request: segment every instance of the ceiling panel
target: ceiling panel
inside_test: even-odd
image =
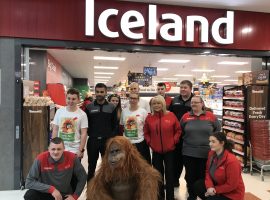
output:
[[[109,80],[106,85],[111,85],[127,80],[127,75],[128,71],[142,73],[144,66],[148,66],[162,68],[168,68],[168,71],[158,71],[158,76],[152,78],[155,81],[165,81],[165,78],[176,78],[178,82],[184,79],[188,79],[192,80],[201,78],[203,72],[193,72],[192,69],[211,69],[216,71],[207,73],[206,74],[209,78],[213,75],[227,75],[231,77],[228,79],[237,79],[239,75],[235,71],[251,70],[251,63],[254,63],[254,59],[249,58],[235,57],[214,56],[177,54],[147,53],[136,53],[114,52],[109,52],[97,50],[92,51],[51,49],[47,51],[75,78],[88,78],[90,85],[94,85],[94,72],[108,72],[115,73],[112,75],[95,75],[98,76],[109,76],[112,78],[101,78],[107,80]],[[124,57],[127,59],[123,62],[115,61],[110,61],[94,60],[93,56],[101,56]],[[159,59],[175,59],[190,60],[190,62],[184,64],[164,63],[158,63]],[[247,64],[242,66],[232,65],[218,65],[217,63],[222,61],[228,61],[247,62]],[[94,69],[93,66],[116,66],[120,69],[114,70]],[[191,74],[193,77],[175,77],[176,74]],[[220,81],[224,82],[224,78],[213,78],[212,81]],[[258,58],[256,62],[261,62]]]

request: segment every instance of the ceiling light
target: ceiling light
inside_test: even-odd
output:
[[[223,75],[214,75],[210,77],[217,78],[229,78],[231,76]]]
[[[204,72],[202,76],[200,79],[200,81],[204,83],[209,82],[209,80],[206,74]]]
[[[218,85],[222,85],[220,86],[225,85],[229,85],[225,83],[221,83]]]
[[[212,70],[202,69],[195,69],[191,71],[196,72],[212,72],[216,70]]]
[[[105,79],[109,78],[110,79],[112,77],[108,76],[94,76],[94,78],[107,78]]]
[[[161,59],[157,62],[164,63],[186,63],[191,61],[189,60],[185,60],[171,59]]]
[[[246,28],[248,27],[244,28],[243,28],[241,32],[244,33],[248,33],[252,32],[252,28]]]
[[[219,84],[223,82],[217,82],[212,81],[209,83],[215,84]]]
[[[250,71],[235,71],[235,73],[248,73],[252,71]]]
[[[101,81],[106,82],[110,80],[102,79],[95,79],[95,82]]]
[[[225,65],[245,65],[249,63],[247,62],[241,62],[227,61],[221,61],[223,62],[219,62],[216,64]]]
[[[164,80],[178,80],[178,78],[161,78]]]
[[[173,76],[182,77],[192,77],[194,75],[184,74],[176,74]]]
[[[95,86],[97,83],[99,83],[107,84],[107,82],[104,82],[100,81],[100,82],[95,82]]]
[[[94,66],[95,69],[117,69],[120,67],[110,66]]]
[[[157,68],[157,71],[168,71],[168,68]]]
[[[94,60],[106,60],[119,61],[123,61],[127,58],[123,57],[112,57],[98,56],[94,56],[94,58],[93,56]]]
[[[230,82],[238,82],[238,80],[228,79],[227,79],[223,81]]]
[[[101,74],[106,75],[113,75],[115,73],[107,72],[94,72],[94,74],[100,74],[103,75]]]

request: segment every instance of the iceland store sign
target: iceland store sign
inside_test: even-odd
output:
[[[186,17],[185,21],[178,15],[174,13],[163,13],[159,22],[164,23],[160,27],[157,23],[157,5],[148,5],[148,18],[146,19],[145,18],[142,13],[136,10],[129,10],[123,13],[120,20],[120,30],[117,31],[110,30],[108,26],[108,19],[119,15],[119,10],[115,8],[110,8],[103,10],[99,16],[97,16],[99,30],[106,37],[115,39],[119,38],[119,31],[120,31],[128,38],[132,40],[142,40],[145,36],[149,40],[157,40],[158,33],[164,41],[172,42],[183,41],[182,31],[184,26],[186,36],[185,41],[188,42],[194,42],[194,38],[195,24],[200,24],[200,32],[199,41],[202,43],[208,43],[210,33],[216,43],[224,45],[233,43],[234,39],[234,11],[227,11],[226,16],[215,19],[209,29],[209,22],[206,17],[197,15],[191,15]],[[85,36],[95,36],[95,0],[86,0],[85,31]],[[148,32],[145,35],[139,31],[134,32],[134,29],[138,30],[144,26]],[[220,28],[224,28],[223,30],[224,34],[221,35]],[[149,20],[146,24],[146,20]]]

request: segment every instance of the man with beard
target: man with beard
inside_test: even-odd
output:
[[[103,157],[105,150],[105,146],[108,139],[113,137],[117,135],[117,114],[115,110],[115,106],[107,101],[105,98],[107,94],[107,86],[102,83],[98,83],[95,87],[95,92],[96,100],[87,106],[85,111],[87,115],[88,119],[88,134],[89,138],[87,143],[88,163],[88,182],[94,175],[95,171],[97,162],[99,156],[99,152]]]

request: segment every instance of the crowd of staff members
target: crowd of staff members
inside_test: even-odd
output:
[[[171,99],[165,92],[167,86],[163,83],[157,83],[157,94],[148,102],[139,96],[139,83],[131,83],[128,102],[121,106],[121,98],[118,94],[107,95],[107,86],[102,83],[96,84],[94,98],[89,96],[85,98],[81,108],[77,106],[80,100],[79,92],[72,88],[67,91],[66,101],[67,106],[57,110],[53,123],[53,129],[52,140],[49,146],[49,151],[38,156],[33,165],[26,180],[26,188],[31,189],[25,194],[25,199],[30,200],[34,197],[40,199],[65,199],[70,200],[77,199],[80,195],[84,184],[94,177],[99,154],[104,155],[107,140],[117,135],[127,137],[146,161],[159,171],[164,180],[159,189],[159,200],[174,200],[174,187],[180,187],[179,180],[184,166],[185,168],[185,179],[187,184],[188,200],[196,200],[198,196],[203,200],[243,200],[245,188],[242,180],[240,163],[232,153],[232,144],[220,130],[221,126],[216,116],[206,107],[202,98],[192,93],[192,84],[189,80],[185,80],[180,83],[180,94]],[[68,157],[73,168],[47,176],[44,170],[51,173],[49,168],[43,167],[49,165],[54,171],[58,162],[65,164]],[[84,155],[85,145],[88,156],[88,176],[85,172],[80,162]],[[58,183],[63,173],[68,174],[64,186]]]

